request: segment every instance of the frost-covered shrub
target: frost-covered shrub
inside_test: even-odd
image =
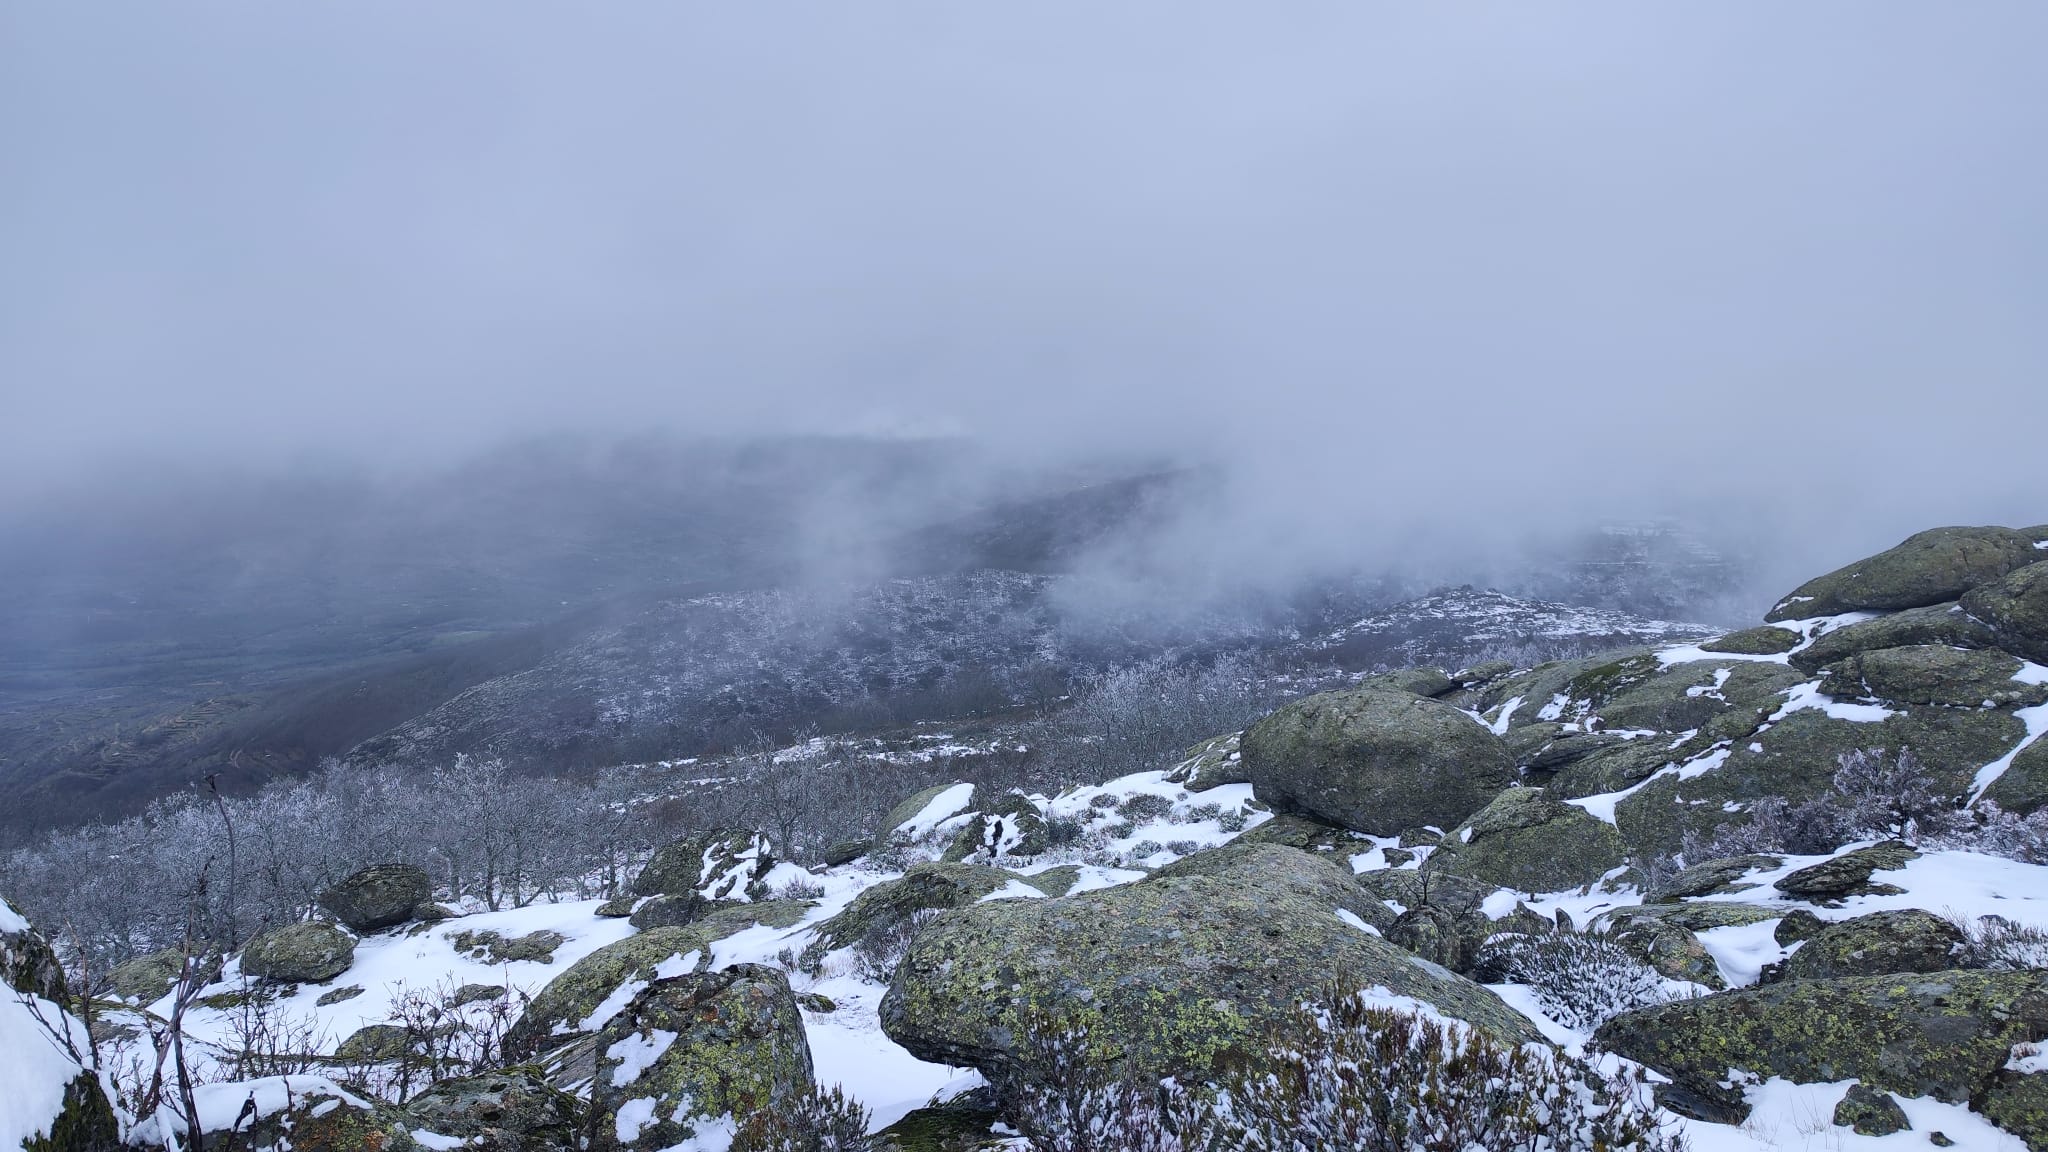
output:
[[[1018,1086],[1016,1118],[1038,1152],[1190,1152],[1196,1149],[1261,1152],[1339,1149],[1349,1152],[1683,1152],[1682,1136],[1661,1129],[1639,1073],[1608,1076],[1544,1046],[1505,1046],[1456,1021],[1376,1005],[1364,997],[1345,997],[1333,1007],[1304,1006],[1289,1029],[1273,1040],[1258,1071],[1229,1080],[1215,1096],[1199,1095],[1173,1083],[1133,1084],[1081,1056],[1083,1036],[1027,1040],[1035,1073]]]
[[[1127,838],[1134,834],[1136,830],[1134,825],[1126,821],[1120,821],[1101,830],[1109,839],[1122,839]]]
[[[1964,936],[1960,966],[2005,971],[2048,970],[2048,931],[2033,925],[2014,923],[1997,916],[1986,916],[1972,920],[1966,916],[1952,915],[1948,918]]]
[[[888,983],[920,931],[941,913],[939,909],[919,909],[904,917],[887,919],[868,930],[853,946],[855,970],[860,976],[877,983]]]
[[[1758,853],[1828,854],[1855,837],[1858,832],[1847,808],[1834,797],[1815,798],[1795,806],[1776,796],[1766,796],[1747,808],[1747,821],[1720,826],[1710,838],[1688,831],[1681,844],[1687,863]]]
[[[1993,802],[1981,801],[1974,812],[1965,814],[1938,833],[1922,838],[1923,846],[1936,849],[1970,851],[2033,864],[2048,863],[2048,807],[2022,817],[2006,812]]]
[[[1217,818],[1221,815],[1221,804],[1211,802],[1199,805],[1189,806],[1174,813],[1168,818],[1174,823],[1194,823]]]
[[[1247,813],[1241,808],[1220,811],[1216,818],[1220,830],[1230,833],[1242,832],[1248,821]]]
[[[1118,812],[1126,821],[1137,823],[1166,817],[1172,813],[1174,804],[1169,798],[1150,793],[1140,793],[1129,796],[1118,806]]]
[[[1198,842],[1191,840],[1176,840],[1166,843],[1167,850],[1181,856],[1190,855],[1200,850],[1201,846]]]
[[[792,878],[775,892],[776,898],[801,901],[822,898],[825,894],[825,888],[821,883],[809,877],[800,876]]]
[[[1117,807],[1118,801],[1114,795],[1107,793],[1100,793],[1090,798],[1089,804],[1092,808],[1101,809],[1109,809]]]
[[[1048,847],[1057,848],[1071,846],[1082,840],[1087,831],[1086,824],[1081,820],[1070,816],[1056,815],[1047,817],[1045,824]]]
[[[867,1152],[876,1142],[866,1134],[871,1118],[866,1108],[834,1086],[831,1090],[814,1089],[800,1096],[778,1098],[773,1108],[759,1109],[743,1119],[735,1132],[728,1152]]]
[[[1570,1028],[1589,1031],[1616,1015],[1674,998],[1661,976],[1625,948],[1597,935],[1562,932],[1538,936],[1507,932],[1488,938],[1480,947],[1474,975],[1485,982],[1509,982],[1530,985],[1548,1015]]]
[[[1902,749],[1896,757],[1886,757],[1881,750],[1858,751],[1840,755],[1832,782],[1833,794],[1852,833],[1875,836],[1897,836],[1912,839],[1944,830],[1955,820],[1955,800],[1939,792],[1932,777],[1910,749]]]
[[[1147,839],[1135,843],[1129,850],[1128,854],[1131,858],[1141,860],[1156,854],[1164,850],[1164,846],[1154,840]]]

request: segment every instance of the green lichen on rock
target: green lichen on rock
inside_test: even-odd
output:
[[[1678,732],[1704,728],[1722,714],[1747,709],[1752,712],[1766,701],[1781,703],[1774,698],[1803,679],[1796,672],[1782,665],[1752,661],[1728,662],[1707,660],[1678,663],[1653,672],[1625,691],[1617,693],[1598,707],[1598,713],[1605,728]]]
[[[1688,867],[1649,889],[1644,895],[1644,904],[1660,904],[1697,897],[1724,893],[1736,890],[1741,880],[1754,872],[1772,870],[1782,866],[1782,857],[1764,854],[1751,854],[1706,861]]]
[[[1641,916],[1621,918],[1609,934],[1610,939],[1639,956],[1655,970],[1667,978],[1690,981],[1712,989],[1720,989],[1726,985],[1718,965],[1693,931],[1659,917]]]
[[[1394,690],[1430,698],[1442,697],[1460,686],[1441,669],[1429,667],[1411,667],[1366,677],[1358,683],[1361,688]]]
[[[750,1114],[812,1089],[812,1065],[801,1014],[784,975],[778,969],[742,963],[722,970],[657,980],[639,993],[598,1035],[598,1060],[584,1136],[593,1152],[664,1149],[707,1133],[710,1120]]]
[[[402,924],[411,918],[416,907],[432,900],[433,893],[430,879],[424,870],[410,864],[381,864],[359,870],[322,892],[319,898],[320,907],[356,932],[370,932]]]
[[[1372,843],[1357,833],[1307,818],[1284,813],[1276,815],[1237,837],[1232,843],[1272,844],[1318,853],[1353,853],[1368,850]]]
[[[1990,629],[1963,611],[1959,603],[1948,602],[1884,615],[1822,633],[1807,646],[1789,655],[1790,665],[1809,674],[1861,652],[1894,647],[1929,644],[1961,648],[1993,648],[1997,640]]]
[[[2005,811],[2023,816],[2033,813],[2048,804],[2048,738],[2036,741],[2019,751],[2003,773],[1985,790],[1983,798],[1996,804]]]
[[[343,1039],[337,1046],[334,1054],[337,1059],[348,1063],[363,1062],[378,1063],[403,1059],[410,1050],[410,1035],[406,1028],[397,1025],[377,1023],[364,1026]]]
[[[1834,901],[1873,890],[1873,872],[1899,869],[1920,854],[1904,841],[1892,840],[1851,851],[1790,873],[1773,885],[1781,892],[1794,898],[1818,901]]]
[[[2048,684],[2023,684],[2013,678],[2024,666],[2019,658],[1995,649],[1962,649],[1941,645],[1915,645],[1871,650],[1854,655],[1827,667],[1821,690],[1838,699],[1873,698],[1892,703],[1975,708],[1986,704],[1997,707],[2028,706],[2048,701]]]
[[[1798,632],[1770,625],[1741,630],[1701,642],[1699,647],[1706,652],[1751,655],[1775,655],[1787,652],[1798,644],[1801,638]]]
[[[951,783],[937,785],[921,790],[898,803],[884,818],[875,835],[873,848],[880,850],[890,847],[898,838],[898,831],[905,824],[918,817],[937,799],[958,784]]]
[[[755,832],[735,830],[713,830],[677,840],[658,849],[633,881],[632,891],[639,896],[684,896],[695,894],[710,899],[764,899],[767,895],[764,878],[777,862],[766,840]]]
[[[583,1124],[578,1099],[549,1085],[538,1067],[516,1066],[481,1075],[437,1082],[407,1103],[405,1111],[416,1127],[463,1142],[463,1148],[486,1152],[547,1152],[574,1147]]]
[[[876,1134],[873,1152],[981,1152],[1007,1147],[1006,1140],[990,1131],[1001,1115],[992,1102],[977,1094],[913,1110]]]
[[[1378,986],[1425,1001],[1509,1040],[1529,1039],[1528,1023],[1483,988],[1421,960],[1340,918],[1349,880],[1335,863],[1273,845],[1233,857],[1225,850],[1196,854],[1134,884],[1052,900],[998,901],[963,908],[936,919],[919,934],[897,972],[880,1011],[884,1031],[920,1059],[976,1067],[997,1083],[1055,1073],[1035,1065],[1032,1038],[1069,1037],[1089,1064],[1148,1079],[1171,1074],[1195,1083],[1231,1063],[1262,1058],[1264,1032],[1290,1019],[1301,1001],[1326,996],[1334,985]]]
[[[653,929],[610,944],[584,957],[543,987],[506,1034],[503,1047],[511,1059],[528,1060],[584,1028],[583,1024],[615,991],[634,981],[651,981],[662,963],[698,952],[700,963],[709,960],[710,939],[695,926]]]
[[[1961,603],[1964,610],[1990,628],[2001,648],[2034,661],[2048,663],[2048,561],[2039,561],[2040,551],[2035,551],[2032,556],[2038,561],[2019,568],[1995,582],[1977,588],[1962,597]]]
[[[942,858],[947,862],[991,862],[1011,858],[1029,858],[1042,854],[1050,845],[1048,825],[1043,815],[1022,793],[1010,791],[976,804],[977,812],[957,833]]]
[[[1987,1089],[2016,1044],[2048,1035],[2048,973],[1945,972],[1776,983],[1660,1005],[1620,1015],[1598,1029],[1596,1041],[1602,1048],[1646,1064],[1692,1090],[1712,1096],[1733,1069],[1805,1083],[1856,1078],[1877,1089],[1964,1103]]]
[[[1638,738],[1596,750],[1584,757],[1561,768],[1544,786],[1559,799],[1574,799],[1623,791],[1635,785],[1682,756],[1686,749],[1673,747],[1674,740],[1662,738]]]
[[[1080,879],[1082,869],[1077,865],[1063,865],[1027,875],[1018,875],[1019,879],[1049,896],[1056,897],[1066,895]]]
[[[1824,979],[1897,973],[1922,973],[1948,970],[1957,964],[1964,936],[1952,923],[1919,908],[1881,912],[1830,923],[1813,935],[1779,969],[1780,979]]]
[[[113,968],[108,977],[112,992],[119,998],[149,1004],[165,995],[181,977],[185,954],[179,949],[169,949],[133,958]],[[220,956],[197,957],[198,983],[202,986],[217,979],[222,967]]]
[[[911,866],[899,879],[878,884],[861,892],[844,910],[819,925],[816,937],[831,949],[848,947],[874,932],[906,921],[915,913],[929,909],[944,910],[968,905],[1006,886],[1013,877],[1008,872],[980,865],[928,863]]]
[[[1208,739],[1188,749],[1179,763],[1169,770],[1166,779],[1170,782],[1180,784],[1193,793],[1228,784],[1244,783],[1240,746],[1241,733],[1233,732]]]
[[[345,972],[353,961],[355,938],[333,924],[315,921],[281,926],[259,934],[246,944],[241,959],[241,970],[244,975],[276,983],[321,983]]]
[[[82,1069],[77,1076],[66,1084],[59,1110],[40,1134],[29,1136],[21,1146],[22,1152],[116,1152],[122,1147],[119,1124],[97,1076]]]
[[[1976,1110],[2004,1130],[2023,1139],[2031,1152],[2048,1152],[2048,1073],[2023,1071],[2008,1068],[1997,1073],[1990,1084],[1973,1103]],[[2022,1048],[2038,1053],[2043,1045],[2033,1044]]]
[[[2017,568],[2034,562],[2039,556],[2026,534],[2002,527],[1944,527],[1917,533],[1894,547],[1807,582],[1778,603],[1765,617],[1766,622],[1826,616],[1861,610],[1892,611],[1922,607],[1958,599],[1971,589],[1997,580]]]
[[[1500,739],[1457,709],[1437,701],[1398,692],[1347,690],[1319,694],[1283,707],[1245,732],[1241,747],[1246,777],[1262,800],[1277,809],[1375,835],[1393,835],[1410,826],[1428,824],[1448,827],[1459,823],[1515,781],[1513,766]]]
[[[1429,863],[1434,870],[1469,877],[1488,884],[1530,892],[1552,892],[1592,883],[1623,863],[1626,849],[1614,827],[1578,807],[1557,800],[1539,788],[1522,787],[1503,792],[1445,840]]]

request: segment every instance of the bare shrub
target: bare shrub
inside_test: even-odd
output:
[[[814,1089],[801,1095],[777,1099],[773,1108],[757,1110],[741,1121],[730,1145],[730,1152],[867,1152],[877,1144],[866,1132],[872,1118],[867,1109],[835,1086],[829,1090]]]
[[[1992,801],[1980,801],[1973,812],[1964,813],[1938,833],[1922,838],[1923,846],[1939,849],[1969,851],[2035,864],[2048,863],[2048,807],[2021,817],[2005,811]]]
[[[939,909],[919,909],[904,917],[887,919],[871,928],[855,943],[853,949],[856,972],[865,979],[878,983],[888,983],[921,930],[941,913]]]
[[[1999,971],[2048,971],[2048,931],[2035,925],[2015,923],[1998,916],[1969,917],[1952,913],[1947,918],[1965,938],[1958,966]]]
[[[1561,932],[1539,936],[1505,932],[1488,938],[1480,947],[1474,975],[1484,982],[1510,982],[1529,985],[1548,1014],[1566,1026],[1588,1032],[1618,1014],[1673,999],[1662,977],[1623,947],[1597,935]]]

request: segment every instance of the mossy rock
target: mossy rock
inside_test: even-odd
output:
[[[2023,1139],[2032,1152],[2048,1152],[2048,1073],[2004,1069],[1995,1074],[1990,1084],[1973,1104],[1976,1110],[2004,1130]]]
[[[90,1071],[83,1069],[66,1084],[57,1113],[26,1138],[20,1146],[22,1152],[119,1152],[126,1147],[121,1140],[120,1126],[98,1077]]]
[[[914,913],[928,909],[950,909],[967,905],[1006,886],[1013,875],[1002,870],[978,865],[928,863],[911,866],[900,879],[882,882],[860,893],[844,910],[819,925],[816,937],[832,950],[847,947],[885,926],[908,920]]]
[[[1961,603],[1964,610],[1991,629],[2000,648],[2034,661],[2048,663],[2048,560],[2038,560],[2042,553],[2035,551],[2032,556],[2038,561],[2017,569],[1997,581],[1975,589],[1962,597]]]
[[[1721,715],[1747,707],[1752,711],[1768,699],[1776,706],[1779,694],[1803,680],[1800,675],[1786,666],[1752,661],[1726,662],[1708,660],[1676,664],[1653,673],[1632,688],[1614,695],[1597,709],[1602,723],[1609,728],[1674,732],[1702,729]]]
[[[1624,862],[1625,850],[1616,828],[1580,808],[1559,801],[1538,788],[1523,787],[1503,792],[1445,840],[1430,861],[1432,869],[1526,892],[1553,892],[1593,883]]]
[[[1785,908],[1728,901],[1690,901],[1672,904],[1623,906],[1609,910],[1596,918],[1595,925],[1618,931],[1628,924],[1652,921],[1673,926],[1689,932],[1700,932],[1719,928],[1749,925],[1782,918],[1788,914]]]
[[[1821,691],[1838,699],[1874,698],[1893,703],[1975,708],[1980,706],[2009,707],[2029,706],[2048,701],[2048,684],[2022,684],[2012,678],[2024,667],[2019,658],[1995,649],[1961,649],[1940,645],[1917,645],[1864,651],[1827,667]]]
[[[1318,694],[1284,707],[1246,731],[1241,743],[1247,778],[1261,799],[1277,809],[1375,835],[1393,835],[1410,826],[1426,824],[1448,827],[1459,823],[1516,781],[1513,765],[1498,737],[1457,709],[1440,702],[1403,693],[1351,690]]]
[[[1383,931],[1384,939],[1423,959],[1460,974],[1469,974],[1476,955],[1477,939],[1458,916],[1439,906],[1423,905],[1401,913]]]
[[[1637,955],[1660,974],[1668,978],[1693,982],[1711,989],[1721,989],[1726,985],[1717,963],[1693,931],[1662,918],[1652,916],[1620,917],[1608,937]]]
[[[319,996],[316,1000],[316,1006],[325,1007],[359,997],[364,993],[365,989],[359,985],[349,985],[332,989]]]
[[[1035,857],[1045,852],[1050,845],[1048,825],[1042,813],[1021,793],[1012,791],[990,799],[986,805],[977,804],[977,812],[956,835],[943,856],[944,862],[993,862],[1005,859]]]
[[[1316,853],[1339,853],[1345,856],[1370,849],[1370,842],[1357,833],[1314,820],[1289,814],[1278,814],[1236,837],[1231,843],[1273,844]]]
[[[247,942],[241,958],[241,970],[244,975],[275,983],[322,983],[344,973],[352,963],[356,939],[336,925],[316,921],[281,926],[264,932]]]
[[[1078,865],[1063,865],[1027,875],[1020,874],[1017,878],[1051,897],[1064,896],[1080,881],[1081,870]]]
[[[538,1067],[518,1066],[477,1076],[437,1082],[407,1103],[405,1110],[415,1127],[463,1141],[465,1148],[485,1152],[547,1152],[574,1147],[583,1124],[578,1099],[549,1085]]]
[[[2000,776],[1985,790],[1983,798],[1996,804],[2005,811],[2023,816],[2033,813],[2048,804],[2048,739],[2037,740],[2020,751]]]
[[[1646,892],[1643,899],[1646,904],[1662,904],[1695,897],[1719,894],[1736,890],[1740,881],[1754,872],[1774,870],[1784,865],[1781,857],[1763,854],[1752,854],[1702,862],[1688,867]]]
[[[1685,781],[1674,774],[1653,780],[1617,804],[1615,814],[1622,837],[1634,853],[1666,856],[1680,852],[1687,831],[1708,838],[1722,826],[1748,824],[1750,807],[1766,797],[1778,797],[1793,805],[1831,794],[1840,756],[1865,750],[1890,758],[1910,747],[1941,793],[1961,796],[1971,789],[1976,771],[2016,746],[2025,733],[2024,724],[2008,712],[1912,707],[1873,723],[1831,718],[1818,709],[1797,710],[1732,746],[1724,764]]]
[[[2026,534],[2002,527],[1945,527],[1917,533],[1894,547],[1807,582],[1783,599],[1765,617],[1766,623],[1840,614],[1855,611],[1893,611],[1923,607],[1959,599],[1970,590],[1997,580],[2017,568],[2034,562],[2039,556]]]
[[[167,994],[182,975],[184,956],[180,949],[169,949],[132,959],[114,967],[108,977],[113,993],[123,999],[149,1004]],[[216,956],[198,957],[198,985],[204,986],[217,980],[222,969],[221,957]]]
[[[1766,625],[1737,631],[1700,643],[1699,647],[1706,652],[1748,655],[1776,655],[1788,652],[1801,641],[1800,633],[1771,625]]]
[[[1685,749],[1673,748],[1671,740],[1653,737],[1634,739],[1600,749],[1558,771],[1544,787],[1562,801],[1623,791],[1646,779],[1681,756]]]
[[[1357,686],[1361,688],[1399,691],[1430,698],[1442,697],[1460,686],[1448,675],[1438,668],[1412,667],[1363,678]]]
[[[1996,647],[1996,638],[1992,631],[1969,615],[1956,601],[1898,612],[1852,624],[1823,633],[1806,646],[1788,657],[1792,666],[1810,674],[1862,652],[1888,648],[1931,644],[1970,649]]]
[[[1956,966],[1964,942],[1962,933],[1948,921],[1921,909],[1884,911],[1828,924],[1805,942],[1778,970],[1779,979],[1830,979],[1839,977],[1944,971]]]
[[[337,1059],[346,1062],[384,1063],[403,1059],[410,1052],[410,1035],[405,1028],[397,1025],[377,1023],[360,1028],[342,1040],[337,1046],[334,1054]]]
[[[886,849],[894,843],[902,826],[922,814],[930,804],[952,788],[959,787],[959,782],[936,785],[922,790],[898,803],[884,818],[875,836],[874,845],[876,850]],[[969,807],[963,807],[961,811],[967,811]]]
[[[551,930],[543,930],[508,939],[498,932],[489,930],[456,932],[447,938],[456,950],[494,966],[515,962],[536,962],[546,964],[553,963],[553,953],[567,941],[567,936]]]
[[[817,903],[809,900],[774,899],[745,903],[718,904],[694,925],[711,941],[721,940],[735,933],[759,926],[781,929],[789,928],[801,921]]]
[[[2013,1045],[2048,1035],[2048,973],[1950,972],[1775,983],[1663,1004],[1617,1016],[1597,1030],[1599,1047],[1645,1064],[1691,1090],[1712,1096],[1733,1069],[1805,1083],[1855,1079],[1882,1090],[1964,1104],[1987,1090],[2008,1059]]]
[[[1777,881],[1774,886],[1781,892],[1794,898],[1822,902],[1838,901],[1846,897],[1873,891],[1873,872],[1883,870],[1897,870],[1920,854],[1904,841],[1893,840],[1854,850],[1793,872]]]
[[[1645,647],[1604,652],[1579,659],[1549,662],[1486,684],[1467,704],[1497,720],[1506,704],[1519,698],[1520,702],[1508,718],[1508,729],[1546,722],[1541,716],[1548,705],[1562,697],[1563,710],[1558,719],[1574,722],[1599,709],[1612,697],[1646,680],[1661,667],[1653,652]]]
[[[644,931],[656,928],[684,926],[699,920],[714,907],[714,903],[693,892],[682,895],[660,895],[635,899],[629,911],[628,920],[633,927]]]
[[[642,901],[650,898],[628,894],[614,897],[602,903],[594,911],[595,916],[601,918],[620,919],[629,918]]]
[[[809,1091],[813,1085],[812,1064],[800,1011],[783,973],[767,966],[740,964],[725,969],[658,980],[639,993],[599,1034],[597,1069],[585,1131],[586,1147],[596,1152],[663,1149],[709,1134],[721,1118],[743,1117]]]
[[[1163,880],[1196,876],[1239,876],[1261,873],[1268,888],[1331,903],[1332,908],[1341,909],[1384,931],[1395,919],[1383,903],[1361,887],[1345,862],[1278,845],[1238,841],[1187,856],[1152,872],[1147,880]]]
[[[823,863],[828,867],[836,867],[849,864],[869,854],[873,845],[867,840],[848,840],[834,843],[826,848],[822,856]]]
[[[644,896],[685,896],[694,894],[709,899],[761,899],[766,897],[765,877],[776,861],[766,840],[753,831],[717,830],[700,833],[671,843],[657,850],[632,883],[633,894]]]
[[[993,1134],[991,1129],[1001,1116],[990,1094],[978,1092],[945,1102],[913,1110],[875,1135],[872,1152],[988,1152],[1009,1146],[1005,1138]]]
[[[1240,748],[1240,733],[1233,732],[1208,739],[1188,749],[1180,762],[1167,773],[1166,780],[1182,785],[1192,792],[1198,792],[1228,784],[1245,783]]]
[[[709,963],[710,941],[698,927],[658,928],[609,944],[578,961],[539,991],[504,1037],[503,1048],[511,1059],[528,1060],[584,1029],[584,1023],[618,990],[635,981],[652,981],[663,964],[699,953],[698,963]],[[602,1027],[603,1020],[593,1020],[590,1027]]]
[[[359,870],[322,892],[319,898],[319,906],[355,932],[364,933],[391,927],[408,922],[417,906],[433,900],[432,882],[425,871],[410,864],[381,864]]]
[[[1859,1082],[1851,1086],[1833,1111],[1832,1120],[1835,1125],[1850,1128],[1861,1135],[1882,1136],[1910,1129],[1910,1124],[1902,1108],[1890,1094],[1874,1090]]]
[[[997,1085],[1059,1075],[1034,1063],[1032,1036],[1077,1036],[1084,1062],[1108,1073],[1150,1079],[1173,1075],[1195,1083],[1221,1068],[1264,1059],[1267,1031],[1292,1021],[1301,1001],[1325,996],[1333,985],[1374,986],[1417,998],[1513,1043],[1534,1038],[1526,1021],[1487,990],[1343,921],[1337,914],[1352,886],[1340,867],[1305,854],[1266,845],[1213,872],[1195,869],[1200,853],[1136,883],[1052,900],[996,901],[963,908],[936,919],[915,938],[880,1008],[881,1025],[890,1038],[922,1060],[975,1067]]]
[[[1621,733],[1600,731],[1577,731],[1550,725],[1533,725],[1520,729],[1513,729],[1503,738],[1526,780],[1535,783],[1545,783],[1570,767],[1605,750],[1629,743],[1631,738]],[[1543,729],[1556,727],[1557,731],[1543,735]],[[1539,738],[1533,740],[1524,733],[1536,733]]]

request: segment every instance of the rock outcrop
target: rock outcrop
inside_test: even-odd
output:
[[[2039,559],[2032,540],[2024,533],[2001,527],[1945,527],[1917,533],[1894,547],[1807,582],[1779,602],[1765,617],[1767,622],[1835,615],[1860,610],[1891,611],[1924,607],[1958,599],[1965,593]]]
[[[277,927],[261,933],[247,942],[241,957],[241,970],[244,975],[274,983],[320,983],[333,979],[347,970],[353,961],[356,939],[335,925],[320,920]]]
[[[407,864],[382,864],[360,870],[324,891],[319,898],[320,907],[356,933],[366,933],[403,924],[412,918],[417,907],[433,900],[432,883],[423,869]]]
[[[1549,892],[1591,884],[1622,864],[1626,849],[1616,829],[1578,807],[1561,802],[1538,788],[1512,788],[1502,793],[1444,840],[1429,863],[1432,869],[1526,892]]]

